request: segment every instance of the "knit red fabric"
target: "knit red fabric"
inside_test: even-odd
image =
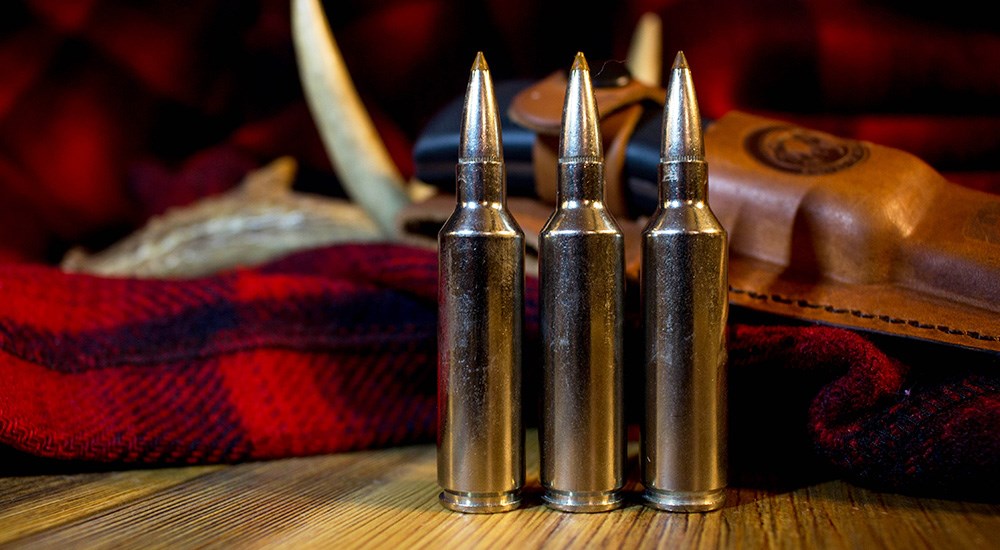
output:
[[[790,483],[819,476],[839,474],[866,485],[913,493],[995,499],[1000,481],[1000,359],[992,354],[969,353],[892,338],[880,338],[880,346],[852,331],[825,327],[756,326],[736,324],[730,327],[731,461],[749,479],[763,475],[767,481]]]
[[[349,450],[428,439],[433,432],[435,413],[435,263],[430,255],[377,246],[330,249],[300,256],[258,270],[238,271],[202,280],[178,282],[94,278],[31,265],[0,268],[0,284],[6,300],[0,301],[0,441],[29,453],[62,459],[154,463],[226,462]]]
[[[342,245],[297,254],[263,267],[187,281],[113,279],[69,274],[39,266],[11,266],[0,269],[0,378],[0,443],[27,454],[64,460],[138,464],[213,463],[307,455],[432,440],[435,428],[436,318],[436,256],[432,251],[395,245]],[[857,334],[833,328],[732,325],[730,332],[732,447],[737,480],[753,478],[768,461],[812,474],[824,464],[838,468],[848,478],[904,491],[918,491],[947,496],[981,494],[1000,483],[1000,376],[996,369],[975,372],[963,367],[943,375],[906,367]],[[539,374],[538,333],[537,280],[527,279],[525,387],[538,387]],[[538,393],[529,391],[526,406],[530,424]],[[641,387],[631,382],[626,393],[641,396]],[[631,381],[642,364],[631,362]]]
[[[0,443],[5,457],[52,458],[64,466],[228,462],[365,448],[433,439],[435,261],[430,252],[384,245],[332,247],[293,256],[273,264],[193,281],[144,281],[63,274],[52,267],[72,245],[101,248],[166,209],[230,188],[250,169],[287,154],[299,160],[298,189],[337,195],[339,190],[299,89],[286,0],[174,2],[12,0],[0,3],[0,261],[25,263],[0,267]],[[1000,193],[1000,88],[994,67],[1000,62],[1000,31],[983,3],[948,11],[890,0],[845,2],[790,0],[760,3],[641,0],[605,4],[599,14],[581,11],[576,2],[389,0],[381,2],[326,2],[331,25],[374,123],[404,175],[410,173],[410,145],[437,108],[462,93],[473,52],[485,50],[496,79],[545,77],[583,49],[591,59],[621,59],[639,14],[652,10],[663,16],[665,53],[683,49],[693,68],[703,116],[717,118],[734,108],[776,116],[849,138],[864,139],[914,152],[956,183]],[[997,357],[872,338],[837,329],[791,326],[734,312],[730,334],[732,467],[738,483],[838,472],[854,481],[945,496],[998,494]],[[538,378],[537,304],[529,281],[525,370],[530,414]],[[633,359],[630,392],[642,378]]]

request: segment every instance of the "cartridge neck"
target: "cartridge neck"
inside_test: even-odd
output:
[[[665,206],[672,202],[708,202],[708,181],[707,162],[698,160],[687,161],[661,162],[659,166],[659,202]]]
[[[502,162],[493,160],[481,161],[477,160],[473,161],[460,160],[456,169],[456,191],[457,201],[460,205],[470,203],[504,205],[506,193],[505,168]]]
[[[557,200],[560,205],[569,202],[604,202],[604,164],[600,159],[589,160],[575,159],[571,161],[559,161],[559,179],[557,191]]]

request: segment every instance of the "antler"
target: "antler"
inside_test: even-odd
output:
[[[293,38],[300,70],[300,75],[310,110],[319,128],[325,147],[336,172],[349,196],[374,218],[386,236],[395,235],[395,219],[399,211],[413,200],[413,193],[408,194],[404,180],[393,163],[362,104],[353,85],[342,56],[327,23],[320,0],[292,0]],[[638,22],[629,51],[627,65],[635,78],[650,85],[660,85],[662,66],[661,20],[655,13],[645,13]]]
[[[634,31],[627,56],[626,65],[633,78],[642,83],[651,86],[662,86],[662,23],[660,18],[656,13],[646,12],[639,20]]]
[[[342,56],[327,23],[320,0],[292,0],[292,22],[293,38],[302,82],[309,107],[335,171],[349,196],[373,218],[386,236],[394,235],[396,214],[411,201],[405,189],[405,182],[389,155],[362,103],[353,85]]]

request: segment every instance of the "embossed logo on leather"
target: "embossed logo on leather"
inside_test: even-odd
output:
[[[845,169],[867,158],[869,150],[861,143],[798,127],[786,126],[773,126],[756,130],[745,139],[744,146],[751,155],[764,164],[783,171],[798,174],[829,174]]]

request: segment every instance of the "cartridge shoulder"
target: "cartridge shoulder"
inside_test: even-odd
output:
[[[587,234],[618,235],[620,238],[623,234],[621,228],[614,218],[603,206],[584,205],[570,208],[559,208],[551,216],[541,232],[542,236],[549,235],[572,234],[576,235]]]
[[[717,235],[723,238],[727,238],[727,232],[706,203],[677,202],[659,206],[651,217],[643,232],[645,234],[694,234]]]
[[[466,203],[458,206],[442,227],[439,234],[440,237],[485,236],[500,238],[524,238],[523,231],[508,210],[498,203]]]

